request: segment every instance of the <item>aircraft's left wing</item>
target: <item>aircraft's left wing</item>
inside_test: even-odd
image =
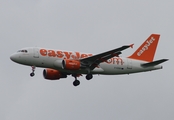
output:
[[[133,47],[133,43],[132,45],[129,45],[123,46],[119,48],[114,49],[106,52],[95,55],[87,58],[81,59],[80,60],[82,64],[82,66],[86,68],[87,67],[91,69],[89,70],[92,70],[102,62],[103,62],[115,56],[117,56],[122,53],[120,52],[130,47]]]

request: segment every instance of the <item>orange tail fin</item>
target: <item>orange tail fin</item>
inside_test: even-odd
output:
[[[151,34],[143,44],[130,56],[128,58],[134,59],[141,60],[149,62],[152,62],[153,61],[156,50],[160,35],[158,34]]]

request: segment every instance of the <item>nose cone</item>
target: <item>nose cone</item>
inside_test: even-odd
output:
[[[10,59],[15,62],[17,62],[17,58],[16,54],[14,54],[10,56]]]

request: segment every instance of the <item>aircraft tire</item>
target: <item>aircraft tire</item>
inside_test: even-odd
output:
[[[91,80],[93,77],[93,75],[91,74],[87,74],[86,77],[87,80]]]
[[[80,81],[79,80],[75,80],[73,83],[74,86],[76,86],[80,85]]]
[[[32,78],[35,74],[34,73],[30,73],[30,75]]]

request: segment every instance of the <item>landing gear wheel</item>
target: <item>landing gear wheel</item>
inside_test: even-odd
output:
[[[73,83],[74,86],[78,86],[80,83],[80,81],[79,80],[75,80]]]
[[[34,72],[36,67],[35,66],[31,66],[32,68],[32,73],[30,73],[30,76],[32,77],[36,74]]]
[[[33,73],[30,73],[31,78],[32,77],[36,74],[32,72]]]
[[[91,74],[87,74],[86,77],[87,80],[89,80],[93,78],[93,75]]]

